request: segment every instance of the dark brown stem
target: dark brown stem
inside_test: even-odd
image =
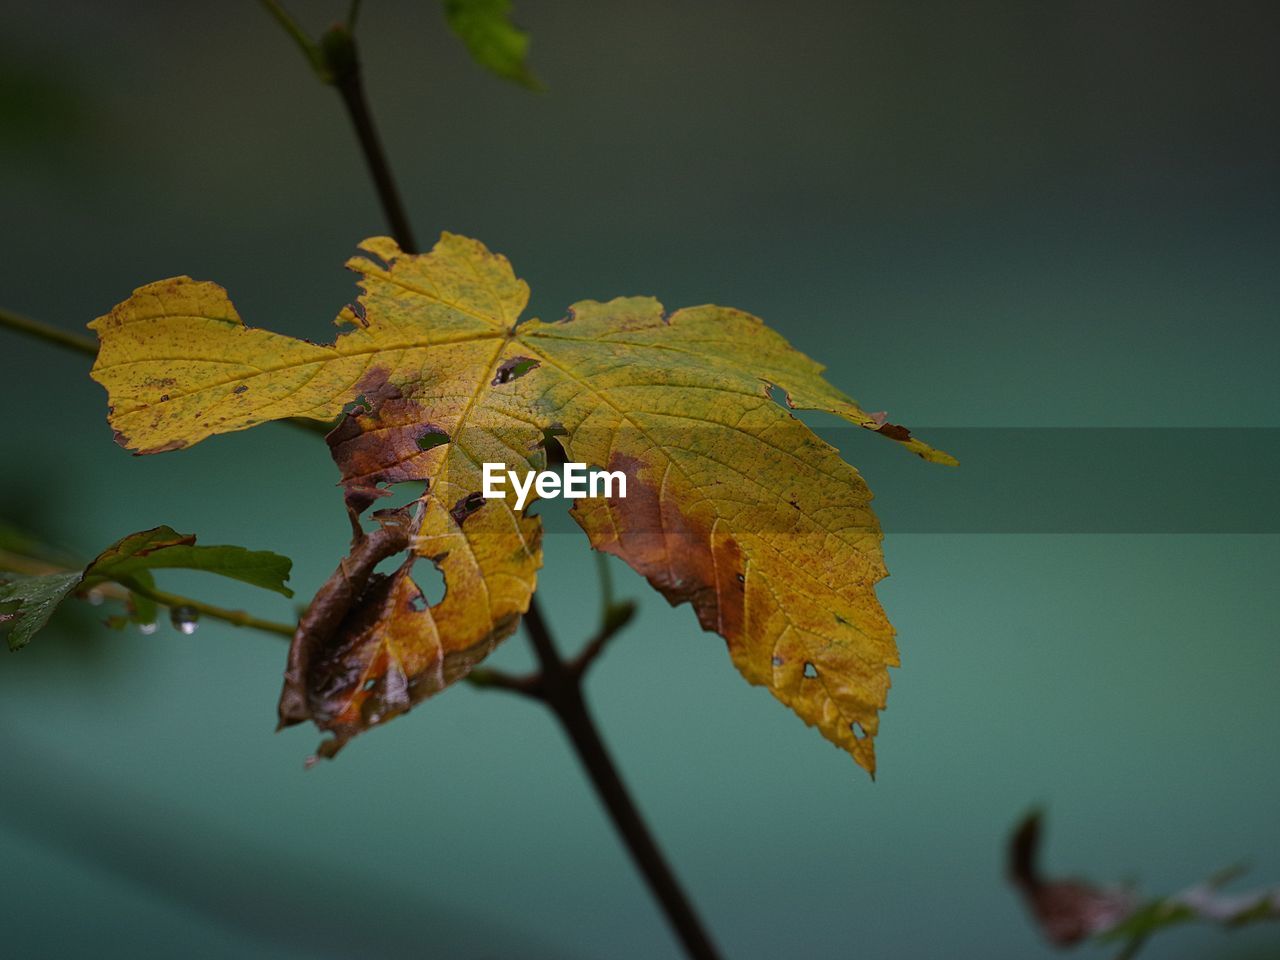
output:
[[[361,147],[391,234],[405,252],[417,252],[417,246],[404,205],[393,176],[379,135],[375,126],[364,89],[361,69],[352,32],[343,24],[330,29],[321,40],[321,48],[334,85],[341,96]]]
[[[627,790],[597,729],[582,694],[581,677],[561,658],[536,602],[531,604],[524,622],[541,667],[542,698],[554,712],[572,743],[601,800],[606,807],[618,832],[689,956],[698,960],[718,960],[718,953]]]

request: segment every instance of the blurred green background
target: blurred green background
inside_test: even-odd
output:
[[[421,238],[454,229],[504,252],[533,287],[532,314],[557,318],[574,299],[648,292],[672,306],[719,301],[763,315],[866,405],[919,427],[1278,427],[1280,80],[1275,3],[521,2],[546,95],[532,95],[479,71],[444,28],[438,3],[367,0],[360,28],[367,84]],[[620,568],[621,590],[642,600],[639,620],[598,665],[588,692],[626,776],[728,957],[1050,956],[1001,877],[1004,835],[1030,803],[1048,803],[1051,868],[1170,891],[1244,858],[1259,882],[1280,879],[1277,536],[1257,534],[945,534],[889,531],[885,600],[904,655],[881,729],[877,783],[731,668],[722,643]],[[29,649],[0,663],[0,938],[10,956],[662,958],[678,952],[549,715],[515,697],[458,687],[308,773],[314,730],[271,734],[285,648],[279,640],[206,622],[194,637],[107,632],[87,609],[61,616]],[[248,322],[320,340],[354,288],[341,263],[361,237],[385,230],[344,114],[257,5],[79,1],[5,5],[0,41],[0,304],[75,330],[147,281],[184,272],[224,283]],[[216,438],[182,454],[133,459],[113,445],[86,359],[0,331],[0,389],[9,422],[0,451],[0,512],[89,555],[121,534],[157,524],[292,555],[300,599],[312,592],[344,551],[348,531],[325,447],[283,426]],[[590,558],[580,534],[551,534],[540,592],[563,639],[585,636],[597,615]],[[1262,929],[1168,933],[1149,948],[1151,957],[1276,957],[1280,938]],[[852,434],[843,445],[889,511],[908,516],[919,487],[882,482],[881,440]],[[193,576],[161,583],[282,619],[292,615],[286,600]],[[344,0],[291,5],[314,32],[344,13]],[[1216,493],[1196,475],[1179,508],[1193,517]],[[1091,464],[1100,480],[1142,469],[1118,454]],[[496,659],[514,670],[528,659],[517,638]]]

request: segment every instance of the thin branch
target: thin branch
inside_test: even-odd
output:
[[[483,689],[501,689],[535,699],[545,701],[545,696],[542,687],[540,674],[513,675],[494,668],[479,667],[472,670],[464,679],[473,686]]]
[[[333,78],[327,68],[322,50],[308,35],[277,0],[261,0],[262,4],[296,44],[320,80],[326,83],[333,83]]]
[[[372,116],[364,89],[354,30],[361,6],[360,0],[351,0],[346,22],[331,27],[316,44],[276,0],[262,0],[263,4],[299,47],[319,78],[338,90],[356,134],[391,233],[405,252],[417,252],[417,247],[405,208]]]
[[[201,615],[225,622],[237,627],[254,629],[277,634],[291,639],[295,632],[295,627],[290,625],[258,618],[243,611],[231,610],[190,598],[152,588],[143,587],[137,584],[129,586],[130,590],[170,609],[182,607],[189,607]]]
[[[571,673],[580,681],[590,666],[602,653],[610,640],[635,616],[635,604],[631,601],[611,602],[604,610],[601,626],[593,637],[589,639],[577,656],[568,662],[567,666]]]
[[[201,615],[226,622],[234,626],[265,631],[291,638],[296,630],[293,626],[256,617],[242,611],[231,610],[191,598],[134,583],[124,586],[111,581],[83,588],[77,588],[76,592],[97,593],[126,603],[130,592],[146,597],[167,608],[189,607]],[[27,576],[42,576],[52,574],[74,572],[73,568],[52,564],[9,551],[0,550],[0,570]]]
[[[523,621],[541,666],[546,702],[552,709],[572,742],[585,769],[655,898],[660,902],[673,929],[683,944],[688,955],[696,960],[718,960],[717,951],[632,799],[594,723],[582,695],[580,680],[561,658],[538,606],[532,603]]]
[[[603,621],[599,629],[584,645],[579,654],[569,661],[563,661],[563,666],[571,678],[579,684],[590,665],[603,651],[609,640],[621,630],[634,616],[636,606],[630,600],[611,604],[604,612]],[[541,672],[516,675],[492,668],[480,667],[472,670],[466,677],[467,681],[478,688],[502,689],[550,704],[548,690]]]
[[[346,109],[362,151],[390,231],[402,249],[409,253],[417,252],[418,248],[403,201],[392,173],[381,139],[374,122],[365,91],[354,34],[348,27],[337,26],[327,31],[322,40],[322,49],[325,62]]]
[[[96,339],[87,335],[72,333],[0,307],[0,325],[17,331],[93,357],[98,353],[98,344]]]

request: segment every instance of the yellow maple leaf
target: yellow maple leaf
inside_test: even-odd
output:
[[[390,238],[368,239],[347,266],[361,275],[362,296],[336,318],[348,330],[327,347],[246,326],[219,285],[181,277],[150,284],[92,324],[102,342],[93,375],[109,392],[111,423],[121,444],[144,454],[177,449],[218,434],[289,416],[329,420],[358,400],[328,437],[353,519],[395,482],[426,481],[424,497],[405,508],[377,512],[378,530],[362,534],[302,618],[291,649],[280,713],[284,725],[310,719],[335,735],[321,749],[330,755],[354,735],[403,712],[461,677],[512,631],[529,605],[541,561],[540,522],[515,500],[482,498],[482,463],[497,463],[518,473],[545,468],[547,436],[556,435],[569,459],[625,474],[628,494],[579,499],[571,512],[596,548],[622,557],[673,603],[691,602],[703,627],[723,635],[738,669],[874,772],[873,738],[897,657],[893,633],[873,589],[885,573],[879,528],[863,478],[786,409],[822,410],[889,437],[930,461],[955,462],[858,405],[823,379],[821,368],[752,315],[706,305],[668,313],[651,297],[579,302],[562,322],[518,321],[529,291],[504,259],[473,240],[446,234],[428,255],[405,255]],[[413,565],[425,557],[445,576],[444,599],[428,604],[413,579]],[[374,572],[380,562],[402,552],[406,558],[390,576]]]

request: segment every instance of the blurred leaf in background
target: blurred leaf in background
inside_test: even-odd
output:
[[[479,64],[497,75],[533,90],[542,90],[542,84],[532,73],[527,62],[529,36],[511,21],[512,4],[507,0],[445,0],[444,5],[447,22],[453,31],[466,45],[473,59]]]

